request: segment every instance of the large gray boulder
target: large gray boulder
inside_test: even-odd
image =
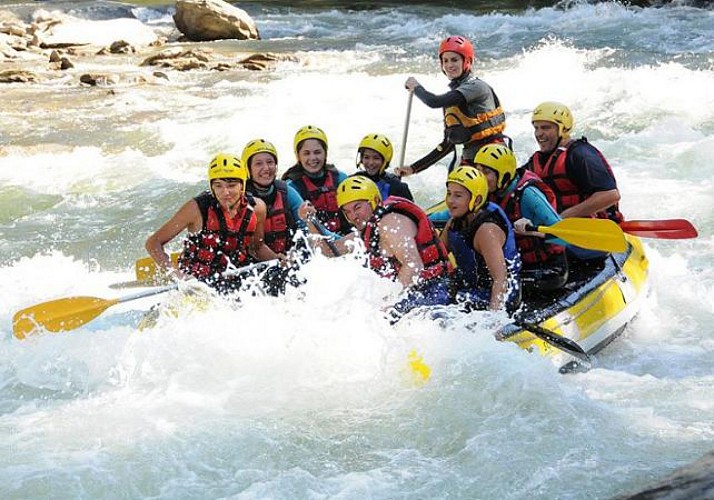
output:
[[[254,21],[245,11],[222,0],[176,0],[176,12],[173,17],[176,26],[186,38],[192,41],[208,41],[222,39],[260,39],[259,33]]]

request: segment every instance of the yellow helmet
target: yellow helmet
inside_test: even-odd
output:
[[[337,188],[337,205],[341,208],[348,203],[359,200],[364,200],[368,201],[374,210],[382,200],[379,189],[373,181],[362,175],[355,175],[347,178],[340,183]]]
[[[384,173],[390,162],[393,157],[393,146],[390,140],[385,135],[379,134],[367,134],[361,141],[358,147],[358,154],[361,154],[365,148],[372,149],[381,155],[384,161],[382,166],[379,171],[380,175]],[[358,161],[358,168],[360,164]]]
[[[318,127],[311,125],[307,125],[299,129],[295,135],[294,140],[294,150],[297,157],[298,153],[298,149],[300,144],[304,141],[308,139],[316,139],[322,142],[326,151],[327,151],[328,144],[327,137],[323,130]]]
[[[219,153],[209,162],[208,173],[208,177],[209,183],[215,179],[229,178],[242,180],[244,186],[248,176],[247,169],[243,166],[237,156],[229,153]]]
[[[497,172],[497,180],[496,184],[498,189],[502,189],[508,185],[513,179],[515,175],[517,166],[517,160],[512,150],[503,144],[489,144],[480,148],[475,157],[473,162],[477,165],[482,165]]]
[[[447,184],[453,182],[462,186],[468,190],[471,194],[471,198],[469,202],[469,211],[474,212],[481,208],[487,202],[488,190],[488,186],[486,177],[474,167],[470,166],[460,166],[455,169],[448,175]],[[480,203],[476,207],[476,201],[480,196]]]
[[[531,122],[539,120],[555,123],[559,129],[559,136],[567,140],[574,125],[574,119],[568,107],[561,103],[552,101],[550,102],[544,102],[535,107],[533,112]]]
[[[246,144],[242,152],[241,159],[241,163],[246,167],[250,178],[250,161],[253,156],[259,153],[269,153],[274,157],[276,164],[278,161],[278,157],[276,148],[272,143],[263,139],[254,139]]]

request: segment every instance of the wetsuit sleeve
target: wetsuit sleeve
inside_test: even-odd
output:
[[[568,175],[573,179],[579,190],[586,194],[617,189],[616,181],[603,159],[594,147],[586,143],[582,143],[569,148],[566,167]]]
[[[445,139],[437,147],[422,158],[411,164],[414,173],[417,173],[427,169],[432,165],[445,157],[449,154],[454,151],[455,145]]]
[[[531,186],[527,186],[523,191],[520,203],[521,215],[531,221],[534,226],[550,226],[555,224],[562,219],[548,201],[544,194],[538,188]],[[563,246],[567,246],[566,242],[560,239],[549,236],[545,239],[549,243],[555,244]]]
[[[407,184],[403,182],[394,182],[391,187],[391,191],[390,194],[404,198],[414,202],[413,196]]]
[[[559,222],[561,218],[547,200],[544,194],[538,188],[531,186],[527,186],[523,191],[521,199],[521,214],[535,225],[549,226]]]
[[[299,208],[304,201],[298,192],[288,183],[287,190],[287,202],[293,218],[298,229],[307,231],[307,226],[305,222],[299,217]]]
[[[452,90],[444,94],[437,95],[430,92],[420,85],[415,88],[414,93],[424,104],[431,108],[443,108],[453,106],[465,105],[467,101],[464,95],[460,92],[456,90]]]

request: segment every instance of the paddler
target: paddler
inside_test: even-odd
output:
[[[298,231],[303,230],[307,233],[307,227],[299,216],[300,207],[307,204],[296,190],[285,181],[277,179],[278,157],[277,148],[270,142],[263,139],[255,139],[248,142],[242,151],[241,162],[248,170],[249,176],[246,186],[247,192],[265,203],[267,212],[264,227],[265,242],[273,253],[273,258],[286,259],[290,252],[293,267],[275,267],[267,271],[263,277],[266,292],[274,296],[285,292],[286,282],[298,287],[300,283],[294,272],[294,268],[307,259],[309,255],[304,240],[299,238]]]
[[[299,211],[301,206],[306,203],[297,191],[285,181],[277,179],[278,157],[277,149],[272,143],[263,139],[255,139],[248,142],[244,148],[241,157],[242,164],[248,169],[249,177],[246,186],[247,192],[265,202],[267,210],[264,231],[265,242],[275,254],[274,258],[286,256],[288,250],[292,247],[294,235],[299,228],[307,229],[304,223],[299,217]]]
[[[444,118],[444,137],[441,143],[432,151],[422,158],[408,166],[398,166],[395,170],[395,175],[406,176],[423,171],[453,152],[455,156],[448,171],[451,171],[457,163],[455,149],[457,144],[464,144],[460,165],[473,165],[473,158],[480,147],[493,142],[504,143],[511,146],[511,139],[502,133],[506,126],[505,114],[498,98],[492,87],[474,75],[472,70],[475,59],[475,52],[472,43],[463,36],[450,36],[439,43],[438,55],[441,69],[450,81],[449,85],[450,91],[441,95],[435,95],[428,91],[413,77],[409,77],[404,86],[430,108],[443,108]]]
[[[551,226],[562,220],[555,209],[555,194],[536,174],[523,168],[518,169],[516,157],[511,149],[502,144],[489,144],[481,148],[477,153],[474,160],[476,168],[485,176],[488,188],[488,200],[499,206],[508,217],[515,230],[515,239],[523,264],[520,274],[524,292],[533,295],[542,292],[559,290],[568,280],[568,265],[565,253],[565,242],[546,240],[544,234],[527,230],[531,226]]]
[[[325,132],[317,126],[308,125],[298,129],[293,142],[297,163],[291,167],[283,174],[282,179],[288,181],[289,185],[296,189],[303,199],[310,202],[317,211],[316,215],[320,222],[330,231],[346,235],[349,231],[349,225],[340,212],[336,199],[337,186],[348,176],[343,172],[339,171],[334,165],[327,163],[328,142]]]
[[[260,261],[270,260],[275,254],[264,242],[264,223],[266,216],[266,207],[263,201],[245,193],[248,172],[236,155],[220,153],[211,160],[208,169],[209,190],[186,202],[169,220],[147,239],[145,247],[160,268],[180,278],[190,276],[204,282],[224,294],[239,288],[240,280],[237,276],[230,276],[228,272],[247,264],[253,259]],[[188,233],[183,243],[183,250],[175,267],[163,247],[185,229]]]
[[[613,171],[602,153],[588,142],[586,138],[572,139],[570,135],[574,125],[574,118],[569,108],[562,103],[551,101],[541,103],[534,109],[531,119],[534,131],[534,136],[539,148],[526,163],[525,168],[539,176],[554,192],[557,210],[561,218],[584,217],[608,218],[618,223],[624,220],[618,205],[620,194]],[[568,248],[568,256],[575,258],[571,262],[580,264],[586,261],[600,262],[608,254],[594,251],[580,251],[576,254]]]
[[[452,292],[457,303],[464,305],[466,310],[485,309],[496,311],[504,309],[511,314],[519,307],[521,300],[520,272],[521,262],[516,244],[513,228],[507,216],[499,206],[488,201],[488,189],[486,177],[472,166],[460,166],[449,174],[446,184],[446,203],[451,217],[440,235],[456,259],[456,270],[454,274]]]
[[[409,186],[393,173],[387,172],[394,153],[392,142],[385,135],[377,133],[369,133],[359,142],[357,157],[357,172],[351,175],[366,176],[377,185],[383,200],[390,196],[396,196],[414,201]]]
[[[395,304],[389,312],[390,319],[395,322],[408,311],[421,306],[444,305],[449,303],[448,278],[453,269],[446,250],[435,229],[422,209],[407,199],[391,196],[383,200],[376,184],[365,176],[353,176],[341,182],[337,190],[337,202],[345,217],[357,231],[334,242],[335,252],[325,248],[324,253],[329,256],[351,252],[355,246],[349,243],[358,238],[362,240],[368,256],[368,266],[381,276],[398,281],[405,288],[405,296]],[[312,232],[319,233],[317,229],[309,223]]]

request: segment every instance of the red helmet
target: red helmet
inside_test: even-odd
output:
[[[438,53],[440,61],[443,53],[448,51],[458,53],[464,58],[463,71],[466,72],[470,70],[475,59],[475,52],[473,46],[469,40],[461,36],[451,36],[441,41]]]

